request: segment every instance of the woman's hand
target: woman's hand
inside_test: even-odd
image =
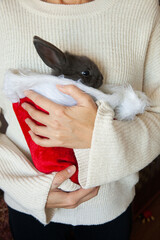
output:
[[[40,111],[35,109],[34,107],[27,103],[23,103],[22,106],[29,114],[33,119],[45,125],[46,126],[39,126],[34,123],[31,119],[27,119],[26,122],[31,129],[30,134],[34,142],[39,145],[45,147],[55,147],[82,148],[90,148],[91,144],[92,135],[97,111],[97,106],[89,95],[88,95],[75,86],[71,85],[65,86],[56,86],[60,91],[73,97],[77,102],[77,106],[68,107],[59,105],[40,95],[32,91],[26,91],[25,95],[35,103],[42,108],[46,110],[49,114]],[[40,136],[46,137],[42,139]]]
[[[48,197],[46,205],[46,208],[63,208],[70,209],[75,208],[82,203],[89,200],[97,195],[99,190],[99,187],[97,187],[89,189],[82,189],[82,188],[76,191],[72,192],[65,192],[57,188],[64,182],[64,181],[68,179],[74,174],[76,169],[75,166],[71,166],[66,169],[59,172],[58,172],[54,178]]]

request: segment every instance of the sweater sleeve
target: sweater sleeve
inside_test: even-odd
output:
[[[24,209],[24,212],[29,214],[33,216],[43,223],[46,224],[51,218],[55,210],[46,210],[45,207],[49,191],[55,174],[50,174],[46,175],[41,173],[37,171],[33,165],[30,160],[28,160],[25,156],[8,137],[4,134],[0,133],[0,187],[12,200],[12,207],[14,208],[16,202],[20,209]],[[0,95],[0,115],[2,111],[2,92]],[[0,128],[1,126],[1,117],[0,119]]]
[[[34,166],[31,162],[5,134],[0,134],[0,187],[6,194],[12,203],[12,207],[16,209],[16,207],[24,212],[29,214],[36,218],[44,224],[48,223],[51,220],[55,210],[53,209],[46,209],[45,207],[49,191],[53,180],[56,173],[48,174],[44,174],[39,172]],[[9,6],[9,1],[3,1],[3,4],[0,3],[0,32],[5,33],[1,35],[0,58],[0,114],[5,108],[5,101],[2,93],[4,72],[9,68],[5,61],[5,51],[7,47],[6,38],[8,38],[8,34],[6,28],[5,22],[12,23],[12,15],[10,11],[11,10],[12,2]],[[62,190],[66,191],[69,190],[73,191],[77,189],[77,185],[72,183],[69,179],[60,186]],[[4,14],[8,11],[8,15]],[[4,7],[5,11],[2,11]],[[12,58],[14,56],[11,54]],[[1,120],[0,125],[1,127]]]
[[[38,219],[44,224],[48,222],[53,213],[52,209],[50,212],[45,210],[45,206],[48,194],[51,184],[53,180],[54,174],[47,174],[49,175],[42,174],[37,171],[32,164],[13,143],[8,139],[6,135],[0,133],[0,188],[10,196],[25,212],[32,215]],[[13,205],[14,208],[14,202]]]
[[[40,173],[34,166],[31,161],[27,159],[27,158],[16,146],[5,134],[0,134],[0,188],[8,195],[13,199],[12,206],[14,209],[14,200],[17,205],[27,213],[38,219],[38,220],[44,224],[49,223],[52,218],[54,214],[54,209],[46,209],[45,207],[49,191],[54,177],[56,173],[48,174]],[[61,184],[60,189],[67,191],[74,191],[78,189],[77,185],[73,183],[70,178]]]
[[[79,181],[84,188],[87,188],[115,181],[137,172],[143,168],[156,158],[160,153],[160,17],[159,15],[149,41],[144,69],[143,90],[151,100],[152,106],[143,114],[135,117],[134,121],[121,121],[113,120],[114,116],[113,110],[105,102],[100,102],[94,128],[91,146],[91,149],[79,150],[75,150],[75,152],[79,166]]]

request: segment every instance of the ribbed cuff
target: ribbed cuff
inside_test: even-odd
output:
[[[94,166],[91,156],[91,154],[90,154],[93,148],[97,148],[96,147],[98,140],[98,136],[99,132],[98,129],[101,125],[102,116],[105,116],[105,124],[107,124],[107,121],[112,121],[114,117],[114,112],[110,106],[106,103],[102,101],[97,101],[96,104],[98,105],[98,109],[94,127],[91,145],[91,149],[74,149],[75,154],[77,159],[79,170],[79,180],[80,184],[83,188],[87,188],[94,187],[95,185],[95,175],[97,167],[96,165],[98,164],[98,159]],[[94,174],[91,169],[95,169]],[[93,168],[90,168],[90,164],[92,167]],[[91,163],[92,162],[92,164],[89,163]]]

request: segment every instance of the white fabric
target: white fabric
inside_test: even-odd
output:
[[[86,86],[79,81],[75,81],[67,79],[62,76],[58,77],[54,76],[35,73],[28,70],[11,70],[6,73],[5,78],[4,87],[4,91],[6,95],[10,100],[12,102],[18,102],[20,99],[25,97],[24,92],[26,90],[33,90],[42,95],[48,98],[54,102],[66,106],[71,106],[76,105],[76,101],[72,97],[61,92],[56,88],[56,84],[69,85],[74,85],[93,97],[93,99],[98,100],[102,100],[110,105],[115,112],[115,118],[119,120],[133,120],[136,114],[142,114],[149,105],[149,101],[146,96],[146,95],[140,92],[135,92],[130,85],[126,87],[122,86],[111,86],[106,84],[100,89],[105,91],[106,94],[99,90]]]

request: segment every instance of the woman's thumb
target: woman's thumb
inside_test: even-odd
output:
[[[74,85],[57,85],[58,90],[59,90],[64,93],[68,95],[69,95],[76,100],[78,106],[79,105],[86,105],[86,104],[90,98],[91,101],[92,99],[89,95],[85,93],[80,89]]]
[[[62,183],[68,179],[75,173],[76,169],[77,168],[73,165],[71,166],[70,166],[67,168],[57,173],[56,174],[53,180],[52,185],[52,189],[55,188],[59,187]]]

